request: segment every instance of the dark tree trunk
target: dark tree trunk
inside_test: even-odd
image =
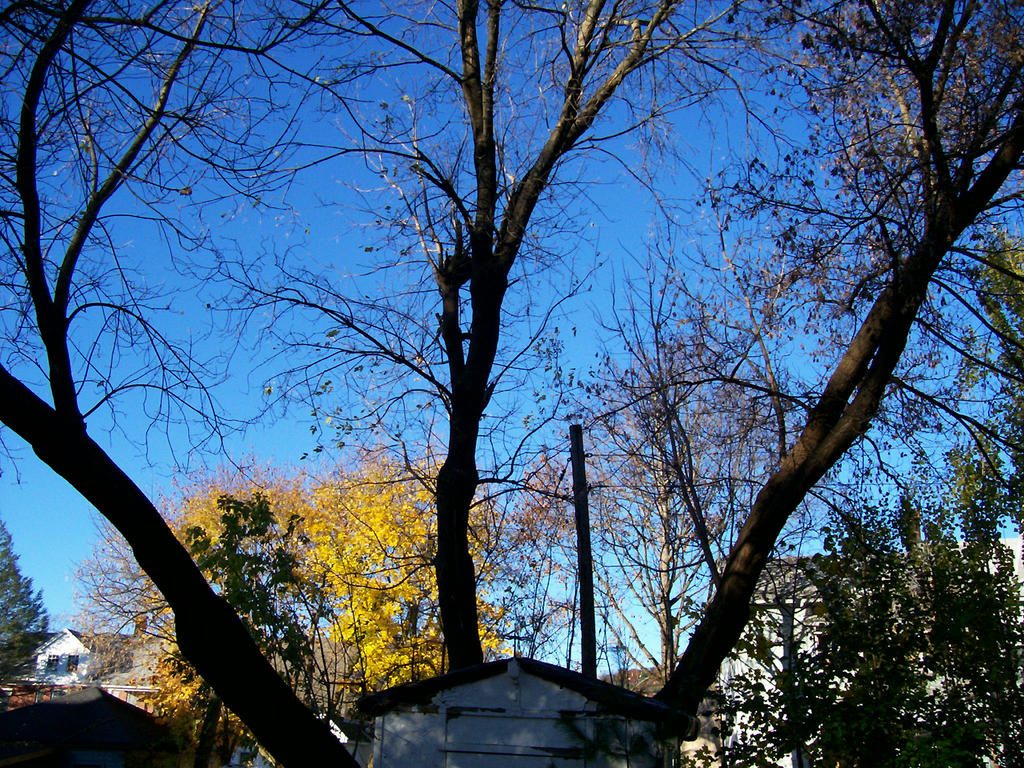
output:
[[[213,755],[216,744],[216,738],[222,710],[222,704],[219,698],[207,691],[208,701],[204,710],[193,761],[193,768],[209,768],[210,759]]]
[[[480,663],[483,659],[478,629],[474,564],[468,546],[468,521],[469,511],[477,486],[477,476],[473,448],[462,445],[451,449],[437,477],[437,494],[438,536],[436,570],[441,620],[450,669],[456,669]]]
[[[55,411],[0,366],[0,421],[31,445],[35,454],[88,500],[126,538],[140,566],[154,582],[174,612],[178,648],[223,701],[247,725],[261,745],[287,768],[301,768],[321,764],[354,767],[358,765],[332,734],[327,723],[319,720],[295,695],[268,662],[234,610],[214,592],[150,500],[86,433],[82,424],[62,419]]]
[[[469,547],[469,514],[479,482],[476,460],[480,423],[490,395],[490,377],[497,353],[501,306],[507,285],[504,270],[495,266],[489,239],[481,238],[473,246],[474,259],[470,290],[473,320],[465,361],[459,355],[449,361],[452,384],[452,401],[449,428],[448,455],[438,474],[437,483],[438,547],[436,565],[441,619],[450,669],[455,669],[481,663],[483,656],[479,634],[474,566]]]

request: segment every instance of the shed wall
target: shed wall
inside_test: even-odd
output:
[[[660,764],[660,749],[652,724],[594,712],[594,704],[582,695],[528,674],[498,676],[442,691],[427,705],[398,707],[377,718],[373,768],[481,768],[508,766],[512,768],[657,768]]]

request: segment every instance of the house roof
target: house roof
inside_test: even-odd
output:
[[[514,663],[529,674],[575,692],[598,704],[603,711],[635,719],[661,723],[681,732],[688,732],[697,725],[696,717],[654,700],[612,684],[591,678],[574,671],[529,658],[512,658],[489,662],[454,671],[441,676],[402,685],[362,698],[357,704],[360,711],[368,715],[381,715],[402,704],[426,704],[441,691],[473,683],[509,672],[510,665]]]
[[[65,638],[69,637],[76,641],[85,651],[89,650],[89,646],[86,643],[81,633],[68,628],[55,632],[46,634],[41,643],[36,649],[35,654],[39,655],[46,652],[52,646]]]
[[[773,559],[767,562],[759,578],[752,601],[753,605],[761,607],[771,607],[783,604],[806,604],[815,598],[817,591],[809,574],[816,568],[814,559],[802,556],[785,556]]]
[[[70,747],[92,747],[122,749],[159,749],[161,745],[171,746],[170,732],[150,714],[97,688],[90,688],[83,691],[0,714],[0,745],[31,743],[35,744]]]

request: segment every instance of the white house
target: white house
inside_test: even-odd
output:
[[[88,634],[65,629],[45,638],[35,651],[34,664],[20,680],[1,681],[12,708],[40,702],[88,687],[98,686],[116,697],[133,704],[140,704],[140,695],[153,692],[151,679],[160,655],[160,641],[141,635],[123,635],[111,633]]]
[[[697,724],[695,718],[641,695],[534,659],[512,658],[487,663],[434,678],[393,688],[360,700],[359,710],[374,717],[373,768],[483,768],[503,766],[514,768],[660,768],[667,751],[677,748],[678,738],[695,735]]]
[[[90,666],[95,666],[94,654],[91,648],[85,645],[81,636],[69,629],[65,629],[53,635],[37,648],[35,655],[35,664],[34,671],[30,677],[30,681],[51,685],[72,685],[85,683],[88,679]]]

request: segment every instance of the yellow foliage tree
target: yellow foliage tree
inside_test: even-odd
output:
[[[233,517],[227,499],[244,504],[262,500],[271,519],[265,530],[233,538],[228,555],[209,576],[232,603],[252,595],[254,591],[272,594],[274,605],[237,605],[252,625],[272,614],[282,632],[282,623],[301,628],[306,636],[308,662],[322,669],[291,674],[288,682],[323,712],[343,712],[356,695],[445,672],[445,658],[437,606],[437,591],[433,562],[437,550],[432,488],[380,455],[374,455],[354,470],[340,471],[330,478],[315,478],[304,473],[265,469],[245,481],[223,472],[181,491],[172,517],[177,531],[195,552],[223,547],[227,520]],[[482,569],[479,610],[482,619],[485,651],[490,657],[504,651],[497,629],[500,617],[487,600],[488,588],[498,569]],[[255,626],[281,669],[289,677],[285,648],[289,639],[275,635],[275,626]],[[289,572],[272,587],[267,563],[286,554]],[[264,566],[250,569],[231,564],[238,560]]]
[[[355,652],[356,671],[366,692],[445,672],[444,650],[437,605],[437,590],[433,562],[437,548],[432,490],[384,460],[367,463],[362,469],[318,485],[313,492],[313,512],[302,522],[312,546],[308,560],[313,567],[329,572],[329,587],[335,606],[334,638]],[[498,618],[487,602],[487,587],[481,590],[480,612],[485,624],[485,651],[491,656],[503,649],[495,628]]]
[[[356,673],[363,691],[376,689],[442,672],[442,646],[437,617],[432,561],[435,541],[429,494],[414,482],[399,480],[392,468],[385,466],[365,466],[361,471],[317,486],[313,493],[313,513],[303,521],[312,546],[307,560],[329,573],[328,587],[334,599],[335,615],[332,629],[336,640],[355,652]]]
[[[433,565],[437,538],[430,488],[385,459],[373,458],[354,470],[319,479],[305,473],[264,468],[242,477],[224,470],[180,488],[164,505],[174,531],[186,544],[217,590],[236,608],[284,678],[311,707],[325,718],[347,715],[350,705],[364,693],[446,672]],[[158,690],[152,702],[193,747],[204,753],[238,743],[238,725],[175,650],[167,608],[149,581],[117,546],[107,545],[80,573],[92,605],[103,606],[107,626],[122,628],[146,616],[151,633],[164,637],[166,650],[154,681]],[[491,656],[502,650],[496,628],[500,612],[481,599],[480,613],[485,623],[485,647]],[[479,595],[486,598],[491,569],[484,569]]]

